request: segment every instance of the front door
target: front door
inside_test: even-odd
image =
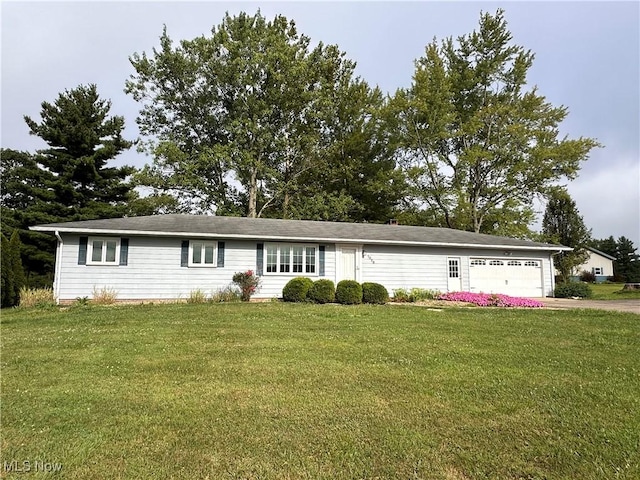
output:
[[[460,262],[459,258],[448,257],[448,292],[457,292],[462,290],[461,277]]]
[[[341,251],[341,280],[356,280],[356,248],[345,248],[343,247]]]

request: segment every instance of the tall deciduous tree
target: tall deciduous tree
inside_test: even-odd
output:
[[[536,87],[527,89],[527,73],[533,62],[534,54],[513,43],[503,13],[500,9],[495,15],[482,14],[478,31],[459,37],[455,42],[451,37],[440,44],[435,41],[426,47],[425,56],[416,61],[416,69],[411,87],[397,92],[391,104],[390,115],[396,122],[398,152],[412,186],[414,203],[432,212],[431,216],[444,226],[489,233],[501,230],[515,236],[528,235],[528,225],[534,220],[532,201],[538,195],[545,195],[560,178],[573,179],[592,148],[598,145],[595,140],[588,138],[571,139],[559,137],[559,125],[569,113],[565,107],[555,107],[539,94]]]
[[[365,82],[349,80],[349,84],[341,87],[344,94],[334,98],[331,107],[324,110],[323,124],[327,127],[321,131],[321,145],[318,156],[293,184],[288,196],[288,203],[282,210],[284,218],[311,219],[315,220],[383,222],[394,216],[394,211],[405,193],[405,182],[401,171],[397,168],[387,136],[388,130],[381,113],[385,100],[379,88],[371,89]]]
[[[135,70],[125,88],[142,106],[139,122],[141,133],[150,139],[143,146],[153,155],[154,163],[143,170],[141,181],[158,190],[180,195],[185,208],[195,211],[215,211],[219,214],[242,214],[252,217],[266,215],[289,217],[306,216],[305,208],[299,205],[302,177],[309,178],[311,170],[317,172],[327,160],[326,150],[335,137],[335,110],[360,82],[353,80],[354,63],[346,59],[336,46],[320,44],[311,50],[309,38],[298,33],[294,24],[281,15],[268,22],[259,12],[253,16],[242,13],[234,17],[227,14],[220,26],[212,28],[211,36],[182,41],[175,46],[165,30],[160,39],[160,48],[151,55],[135,53],[130,60]],[[353,124],[339,125],[346,132]],[[360,98],[373,99],[369,91]],[[328,193],[318,203],[327,203]],[[240,188],[234,188],[234,179],[240,184]]]
[[[585,225],[583,219],[579,214],[576,204],[564,189],[556,189],[551,194],[545,212],[542,224],[542,232],[544,240],[573,248],[573,251],[563,251],[555,256],[555,265],[563,281],[568,281],[574,269],[584,263],[589,257],[586,248],[590,241],[590,231]]]

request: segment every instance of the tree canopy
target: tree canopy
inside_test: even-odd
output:
[[[395,132],[398,154],[412,187],[413,204],[432,212],[430,216],[443,226],[487,233],[503,230],[513,236],[528,235],[530,223],[534,220],[533,199],[538,195],[545,196],[562,178],[573,179],[592,148],[599,146],[595,140],[581,137],[577,139],[559,138],[559,126],[568,114],[567,107],[553,106],[533,87],[527,89],[527,74],[534,61],[533,53],[513,43],[502,10],[493,15],[482,13],[478,30],[453,40],[449,38],[440,43],[435,40],[426,47],[425,55],[416,61],[416,68],[411,87],[397,91],[390,106],[390,116],[396,119]]]
[[[351,204],[365,201],[364,196],[333,187],[317,189],[309,204],[296,203],[304,189],[301,178],[318,177],[337,173],[330,162],[354,160],[336,153],[341,143],[367,132],[371,102],[380,102],[380,96],[353,75],[355,64],[347,59],[337,46],[320,44],[311,50],[309,38],[298,33],[294,22],[279,15],[269,22],[259,12],[252,16],[242,13],[237,16],[226,15],[221,25],[212,29],[211,36],[182,41],[175,47],[165,28],[160,39],[160,48],[151,55],[134,53],[130,60],[135,70],[125,88],[142,105],[138,124],[147,141],[143,146],[153,157],[153,164],[146,167],[140,176],[141,182],[160,191],[180,194],[184,210],[222,214],[241,214],[253,217],[265,215],[288,217],[326,215],[328,205],[345,204],[345,214],[353,210]],[[379,161],[365,151],[371,146],[359,147],[358,162]],[[377,167],[392,172],[396,165],[388,162]],[[356,102],[351,115],[345,110],[349,101]],[[325,186],[335,181],[333,176]]]
[[[269,21],[261,13],[228,15],[207,35],[174,43],[164,27],[158,47],[148,53],[134,53],[129,59],[134,71],[124,88],[140,106],[138,148],[150,154],[153,162],[139,171],[129,166],[114,167],[111,162],[134,143],[123,138],[124,118],[110,115],[111,102],[100,98],[94,84],[63,91],[53,103],[43,102],[39,121],[24,116],[31,133],[43,139],[49,147],[34,153],[2,149],[1,182],[2,231],[8,239],[17,229],[23,242],[22,257],[30,284],[34,274],[52,278],[54,238],[27,230],[30,224],[173,212],[380,223],[396,217],[403,223],[446,227],[516,237],[532,237],[535,198],[549,199],[543,235],[551,240],[571,246],[584,244],[584,238],[564,238],[553,221],[565,215],[577,216],[577,209],[560,185],[575,178],[597,140],[562,136],[559,129],[569,113],[566,107],[551,105],[527,79],[535,54],[514,43],[502,10],[493,14],[481,13],[478,30],[454,39],[432,40],[416,63],[411,85],[388,96],[355,74],[356,64],[336,45],[315,44],[297,30],[296,24],[279,14]],[[152,195],[142,198],[134,187],[148,187]]]

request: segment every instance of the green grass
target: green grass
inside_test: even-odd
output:
[[[42,461],[63,464],[58,474],[28,476],[77,479],[323,478],[330,479],[378,478],[425,479],[508,478],[590,479],[640,478],[640,316],[591,310],[574,311],[471,309],[436,310],[412,306],[322,306],[269,303],[224,305],[158,305],[3,311],[1,319],[2,357],[2,462]]]
[[[598,284],[590,284],[593,294],[592,299],[599,300],[612,300],[635,299],[640,299],[640,290],[623,290],[624,284],[617,283],[602,283]]]

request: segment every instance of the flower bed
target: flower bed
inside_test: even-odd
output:
[[[539,308],[545,306],[541,302],[527,298],[513,297],[501,294],[491,294],[462,292],[450,292],[438,296],[438,300],[462,302],[474,304],[478,306],[514,307]]]

